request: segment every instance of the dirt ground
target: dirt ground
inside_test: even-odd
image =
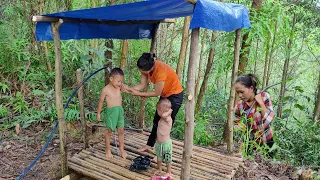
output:
[[[9,180],[16,179],[23,170],[25,168],[29,165],[31,161],[35,159],[43,146],[53,126],[48,123],[40,123],[42,124],[32,125],[28,129],[24,129],[17,135],[13,130],[0,133],[0,180],[5,179]],[[245,167],[239,169],[235,175],[235,179],[244,180],[276,180],[298,179],[297,170],[296,168],[289,165],[279,163],[264,159],[260,156],[256,155],[255,160],[244,159]],[[60,164],[59,157],[59,140],[57,132],[44,154],[32,169],[27,174],[23,179],[26,180],[32,180],[37,179],[42,180],[55,180],[61,178],[61,173],[59,169]],[[68,157],[70,157],[75,153],[80,152],[83,147],[83,143],[81,141],[79,133],[75,130],[80,129],[80,125],[75,125],[69,129],[69,132],[67,138]],[[88,141],[91,146],[98,141],[102,140],[102,137],[95,140]]]
[[[33,125],[26,129],[22,129],[18,136],[14,131],[6,131],[0,133],[0,180],[5,179],[9,180],[17,178],[20,174],[36,157],[45,143],[48,137],[52,127],[49,123],[40,123],[42,124]],[[38,180],[42,179],[51,180],[59,179],[61,177],[59,168],[60,164],[59,147],[59,143],[58,130],[53,139],[41,158],[35,165],[27,174],[23,179],[26,180]],[[81,151],[84,143],[81,143],[79,135],[69,133],[67,137],[67,143],[68,157],[70,157],[75,153]]]
[[[245,158],[244,163],[245,167],[239,169],[236,173],[235,178],[241,180],[283,180],[298,179],[299,177],[297,173],[297,168],[293,167],[293,166],[277,162],[272,162],[271,160],[265,159],[260,155],[256,155],[254,160],[246,159]]]

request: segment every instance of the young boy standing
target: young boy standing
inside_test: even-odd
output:
[[[106,123],[107,128],[107,132],[105,133],[106,153],[107,158],[112,158],[110,143],[110,138],[113,132],[117,127],[118,134],[119,148],[122,158],[126,159],[127,154],[124,150],[124,112],[122,106],[122,99],[121,92],[123,85],[122,83],[124,79],[124,75],[123,71],[119,68],[115,68],[111,70],[109,78],[110,82],[102,90],[98,106],[97,115],[97,120],[100,121],[101,117],[100,113],[101,113],[104,101],[106,101],[107,109],[105,113],[106,117],[102,120]]]
[[[171,106],[171,102],[166,98],[164,98],[159,100],[156,107],[158,115],[162,118],[158,121],[157,135],[155,147],[157,157],[157,161],[158,169],[155,174],[157,175],[161,175],[162,170],[161,165],[162,167],[162,162],[166,163],[167,167],[167,170],[164,176],[171,176],[172,151],[172,142],[170,136],[170,134],[172,126],[172,120],[171,115],[172,111]]]

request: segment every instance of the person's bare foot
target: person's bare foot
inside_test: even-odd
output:
[[[123,159],[126,159],[127,157],[127,153],[124,151],[120,151],[120,154]]]
[[[107,151],[106,153],[106,157],[109,158],[113,158],[111,151]]]
[[[152,162],[157,163],[157,156],[155,156],[152,160]]]
[[[140,152],[144,152],[148,150],[149,149],[151,149],[151,147],[147,145],[139,149]]]

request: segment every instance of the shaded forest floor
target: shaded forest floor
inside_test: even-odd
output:
[[[21,171],[29,165],[31,161],[35,159],[43,146],[50,132],[52,126],[51,126],[49,122],[30,126],[28,129],[23,129],[18,135],[13,131],[5,131],[0,133],[0,180],[5,179],[14,179],[18,177]],[[298,179],[297,171],[295,167],[277,162],[271,162],[271,160],[267,160],[256,154],[255,160],[244,159],[245,167],[239,169],[234,178],[243,180],[248,179],[255,179],[268,180],[279,179],[283,180],[290,179]],[[23,180],[40,179],[54,180],[61,178],[59,167],[60,163],[59,158],[59,138],[57,132],[44,154],[32,169],[27,174]],[[69,128],[67,139],[68,158],[74,154],[81,151],[83,144],[78,133],[74,130],[80,129],[79,123]],[[103,137],[99,137],[96,136],[89,141],[90,145],[101,141]],[[97,133],[101,136],[103,134]]]

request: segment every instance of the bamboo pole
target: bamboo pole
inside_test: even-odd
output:
[[[81,69],[77,69],[76,74],[78,87],[79,86],[81,87],[78,90],[78,95],[80,110],[80,115],[82,127],[82,132],[84,144],[84,147],[85,149],[88,148],[88,144],[87,133],[87,128],[86,123],[84,110],[83,93],[83,87],[81,86],[82,80],[82,74]]]
[[[240,164],[238,165],[243,165],[243,159],[238,157],[232,156],[228,156],[219,152],[217,152],[213,149],[211,149],[207,147],[203,147],[196,145],[194,145],[193,148],[194,151],[199,153],[209,155],[219,159],[224,159],[232,162]],[[139,141],[139,139],[146,141],[148,136],[150,133],[143,132],[142,134],[138,134],[131,131],[125,131],[125,135],[126,134],[131,138],[135,138],[135,141]],[[172,139],[172,142],[175,150],[176,149],[178,148],[182,150],[184,145],[183,142],[175,140]],[[128,139],[130,138],[125,138]]]
[[[202,171],[198,169],[198,166],[196,165],[195,164],[192,168],[192,176],[194,177],[198,177],[195,179],[212,179],[212,176],[216,174],[211,172],[215,170],[212,170],[209,168],[211,167],[205,168],[207,171],[206,173],[202,168]],[[177,177],[179,177],[181,169],[181,160],[180,163],[172,163],[172,174]],[[100,152],[100,157],[104,157],[103,153],[104,151],[104,147],[101,145],[100,145],[95,148],[98,148],[100,150],[95,149],[94,153],[89,153],[90,155],[97,154],[97,152]],[[132,160],[138,155],[133,152],[129,151],[127,151],[128,155],[129,155],[127,159]],[[157,169],[157,165],[155,163],[151,163],[151,167],[155,169]],[[217,177],[227,177],[220,173],[220,175],[216,176],[215,179],[221,179]],[[113,148],[115,149],[111,152],[115,154],[116,154],[116,150],[114,146]],[[165,166],[164,168],[163,166],[163,170],[166,170]],[[112,161],[113,160],[107,159],[108,161]],[[179,178],[173,178],[176,179],[181,179]],[[206,174],[207,176],[203,175]],[[226,178],[221,178],[224,179]],[[133,149],[135,149],[134,147]]]
[[[128,40],[123,40],[122,43],[122,57],[120,63],[120,67],[123,71],[126,65],[128,53]]]
[[[233,113],[235,94],[235,83],[238,73],[239,60],[240,50],[240,45],[241,29],[237,29],[236,31],[236,35],[234,45],[234,61],[232,74],[231,81],[230,95],[229,99],[228,108],[228,119],[227,124],[228,128],[227,135],[227,149],[228,153],[232,154],[233,135],[233,129],[234,111]]]
[[[114,179],[103,174],[99,172],[97,172],[91,169],[87,168],[84,167],[75,163],[71,162],[69,162],[69,167],[78,173],[82,174],[83,175],[88,176],[97,180],[114,180]]]
[[[193,145],[194,125],[194,118],[195,96],[195,83],[196,73],[197,61],[198,49],[199,33],[199,29],[201,28],[196,28],[192,30],[191,38],[190,51],[189,65],[188,67],[187,94],[188,96],[186,104],[186,118],[184,140],[184,147],[182,164],[181,177],[183,179],[190,179],[190,173],[191,169],[190,168],[192,152]]]
[[[240,165],[241,166],[243,166],[243,159],[238,157],[232,156],[228,156],[224,154],[214,151],[214,149],[210,149],[205,147],[201,147],[197,145],[194,145],[193,148],[194,152],[196,152],[200,154],[204,154],[208,156],[212,156],[217,159],[220,159],[236,163]],[[150,133],[146,133],[146,135],[134,133],[129,131],[125,131],[125,133],[128,137],[132,138],[136,138],[133,140],[139,142],[139,139],[143,141],[146,141],[147,139],[147,135]],[[182,152],[182,150],[184,145],[182,144],[184,143],[176,140],[172,140],[173,146],[174,148],[172,149],[181,149]],[[129,138],[125,138],[128,140],[129,140]]]
[[[64,21],[60,19],[58,22],[52,23],[51,24],[53,38],[54,42],[55,50],[55,87],[56,103],[56,107],[59,124],[60,149],[61,169],[62,177],[66,176],[68,174],[67,159],[67,151],[65,135],[66,127],[66,123],[64,117],[63,99],[62,92],[62,57],[60,39],[59,29],[61,25]]]
[[[191,175],[199,177],[202,177],[199,179],[205,179],[209,178],[204,175],[206,174],[210,176],[209,180],[210,179],[212,179],[212,176],[215,176],[215,179],[219,179],[221,178],[223,179],[230,178],[230,173],[231,175],[232,170],[228,171],[224,171],[220,169],[213,169],[212,166],[205,166],[202,164],[196,163],[192,163],[191,168],[192,166],[192,171]],[[178,170],[180,173],[181,167],[181,162],[182,156],[176,156],[176,154],[173,154],[173,159],[172,168]],[[132,153],[140,155],[140,154],[136,149],[138,148],[133,147],[129,147],[128,149],[128,144],[126,144],[126,149],[129,154]],[[102,151],[104,150],[103,145],[99,145],[98,148]],[[154,165],[156,169],[156,164],[154,164]],[[113,153],[116,153],[116,149],[115,152]],[[199,173],[194,173],[197,172]]]
[[[177,65],[177,67],[176,72],[180,81],[182,81],[183,73],[183,69],[185,62],[186,56],[188,45],[189,33],[189,29],[191,18],[190,16],[186,16],[184,22],[182,38],[180,50],[179,59]]]
[[[65,22],[78,23],[97,24],[116,25],[136,24],[146,24],[165,23],[174,23],[175,21],[176,20],[172,18],[168,18],[163,20],[129,20],[125,21],[109,20],[90,19],[73,18],[63,17],[63,18],[44,16],[33,16],[32,19],[33,22],[58,22],[60,18],[61,19]]]
[[[140,111],[138,115],[139,123],[139,129],[143,130],[144,126],[145,122],[144,124],[145,112],[146,98],[142,98],[141,101],[140,107]],[[154,53],[155,51],[156,40],[157,32],[157,28],[158,24],[154,24],[152,31],[152,36],[150,48],[150,53]],[[144,89],[144,91],[147,91],[148,89],[148,83],[147,81],[147,85]]]
[[[104,155],[103,147],[101,147],[101,151],[96,151],[92,152],[86,151],[85,150],[81,153],[82,157],[87,159],[91,159],[96,162],[96,164],[100,166],[105,164],[106,165],[105,163],[111,163],[121,167],[117,170],[122,173],[122,171],[127,171],[129,166],[131,165],[132,161],[132,160],[136,158],[135,154],[131,152],[128,152],[128,158],[125,160],[119,157],[118,159],[117,157],[111,158],[105,158],[105,153]],[[149,177],[153,176],[153,173],[151,173],[157,169],[157,165],[155,163],[151,163],[149,170],[145,172],[141,171],[142,172],[137,173],[130,171],[128,171],[132,175],[129,177],[135,176],[139,176],[140,179],[146,179],[145,175],[146,176]],[[180,174],[177,170],[173,170],[173,178],[176,179],[180,179],[178,175]],[[113,154],[114,153],[116,154],[117,149],[114,147],[111,149]],[[163,170],[166,170],[165,166],[163,166]],[[126,169],[121,171],[121,168],[122,168]],[[104,162],[107,161],[109,162]]]
[[[232,163],[221,159],[215,158],[211,158],[201,153],[194,153],[196,157],[192,157],[192,164],[193,168],[192,169],[200,167],[208,167],[212,168],[209,170],[207,170],[207,172],[211,172],[211,170],[212,169],[218,171],[219,173],[223,173],[223,174],[232,172],[232,170],[237,169],[239,166],[240,165],[236,163]],[[176,147],[173,147],[173,164],[177,163],[179,166],[180,167],[182,156],[182,149],[178,150],[177,151]],[[144,143],[142,142],[134,143],[134,141],[130,142],[126,141],[124,145],[132,147],[134,149],[139,147]]]
[[[74,156],[71,160],[71,162],[81,166],[82,167],[92,170],[93,174],[99,175],[98,173],[102,174],[103,175],[109,177],[109,179],[120,179],[129,180],[126,178],[124,178],[117,174],[111,171],[109,167],[105,168],[99,167],[91,163],[79,158],[80,157]],[[107,177],[103,177],[105,178]]]

